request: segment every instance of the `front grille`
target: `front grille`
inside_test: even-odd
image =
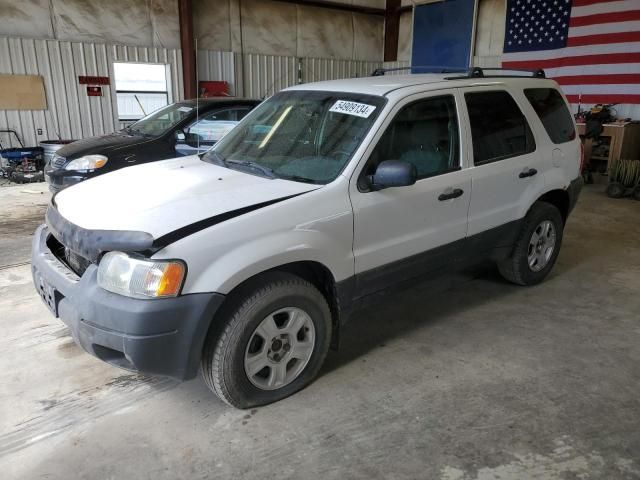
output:
[[[79,255],[67,248],[65,248],[65,256],[66,262],[70,267],[77,275],[82,276],[91,263],[90,261]]]
[[[47,240],[47,245],[54,256],[80,277],[82,276],[91,263],[89,260],[79,255],[63,245],[51,234]]]
[[[62,168],[66,161],[66,158],[58,155],[56,153],[53,158],[51,164],[54,169],[58,169]]]

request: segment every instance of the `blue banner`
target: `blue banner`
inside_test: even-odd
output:
[[[449,70],[465,70],[470,67],[470,59],[472,44],[472,37],[475,14],[474,12],[475,0],[445,0],[443,1],[415,6],[414,15],[412,57],[412,73],[437,72]]]

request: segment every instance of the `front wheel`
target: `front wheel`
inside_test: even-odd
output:
[[[287,273],[273,272],[265,275],[253,282],[253,286],[231,297],[220,321],[227,321],[222,325],[214,326],[207,339],[201,360],[203,377],[207,385],[217,396],[230,405],[239,408],[247,408],[271,403],[289,396],[308,385],[316,376],[327,354],[331,337],[331,315],[326,299],[313,285],[299,277]]]
[[[541,282],[546,277],[553,267],[559,253],[563,234],[563,222],[560,212],[554,205],[544,202],[536,202],[525,217],[521,231],[517,239],[511,256],[498,264],[499,270],[504,278],[514,283],[522,285],[533,285]]]

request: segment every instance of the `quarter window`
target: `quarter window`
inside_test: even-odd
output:
[[[415,165],[419,178],[424,178],[444,173],[459,168],[459,142],[458,123],[454,96],[449,95],[417,101],[404,107],[395,117],[379,141],[371,155],[366,174],[372,174],[379,163],[385,160],[403,160]]]
[[[472,92],[464,94],[469,114],[472,137],[474,157],[474,165],[480,165],[532,152],[536,149],[534,139],[526,119],[514,99],[505,91],[493,91],[489,92]]]
[[[573,120],[565,102],[561,95],[556,89],[548,88],[524,89],[525,95],[538,115],[544,127],[552,142],[556,144],[564,143],[575,139],[576,134]]]

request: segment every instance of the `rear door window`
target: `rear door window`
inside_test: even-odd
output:
[[[575,139],[575,126],[568,108],[560,93],[556,89],[550,88],[536,88],[532,89],[525,89],[524,93],[538,115],[547,133],[554,144],[561,144]]]
[[[474,164],[479,165],[530,153],[535,150],[535,142],[530,128],[525,117],[515,101],[507,91],[488,91],[486,92],[471,92],[465,93],[465,99],[469,115],[472,137],[474,156]]]
[[[233,128],[250,110],[249,108],[240,108],[236,109],[228,109],[207,114],[201,117],[195,122],[184,129],[185,133],[196,135],[200,144],[210,146],[214,144]]]

